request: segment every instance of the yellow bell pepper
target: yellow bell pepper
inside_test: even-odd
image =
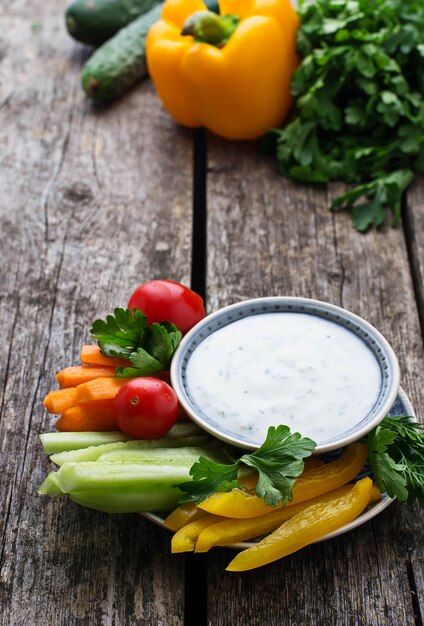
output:
[[[327,502],[335,499],[345,494],[352,489],[352,485],[348,484],[341,487],[335,490],[317,497],[288,507],[280,508],[270,513],[256,517],[240,519],[225,519],[221,522],[215,523],[202,530],[197,540],[195,547],[195,552],[205,552],[216,546],[225,546],[247,540],[273,532],[276,529],[284,522],[314,504]],[[381,494],[377,487],[373,487],[370,495],[369,504],[377,502],[381,499]]]
[[[207,513],[198,508],[194,502],[190,502],[181,505],[171,512],[164,521],[164,525],[171,530],[176,531],[191,522],[196,521],[206,516]]]
[[[254,139],[264,134],[268,129],[279,125],[288,113],[291,104],[290,83],[292,74],[298,62],[295,50],[295,41],[299,20],[289,0],[220,0],[220,16],[208,11],[202,0],[166,0],[160,20],[152,26],[147,36],[146,49],[148,69],[160,97],[166,109],[180,124],[191,127],[203,126],[226,139]]]
[[[307,471],[299,476],[292,490],[293,500],[286,503],[287,507],[323,494],[336,489],[354,479],[363,467],[367,457],[367,445],[359,443],[350,445],[344,453],[335,461]],[[239,489],[234,489],[230,492],[220,492],[212,495],[197,506],[211,514],[234,518],[246,518],[259,516],[273,511],[276,508],[266,505],[263,499]]]
[[[275,531],[253,546],[239,553],[230,563],[226,570],[231,571],[243,571],[253,569],[270,563],[294,552],[334,531],[355,519],[365,508],[369,502],[373,486],[370,478],[364,478],[356,483],[347,493],[329,501],[313,504],[292,517]]]
[[[343,495],[351,489],[351,485],[346,486],[308,501],[303,502],[290,507],[279,508],[271,513],[256,517],[241,519],[225,519],[221,522],[215,523],[202,530],[197,540],[195,548],[195,552],[205,552],[215,546],[223,546],[247,540],[270,533],[277,529],[281,524],[310,506],[319,502],[327,502]]]
[[[220,522],[223,518],[213,515],[207,515],[207,516],[192,522],[184,526],[173,535],[171,542],[171,553],[177,553],[193,551],[198,538],[200,534],[207,526]]]

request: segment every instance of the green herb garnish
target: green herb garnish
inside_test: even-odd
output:
[[[165,321],[148,326],[146,316],[142,311],[116,308],[113,315],[108,315],[105,320],[96,320],[92,325],[90,332],[93,338],[97,341],[102,353],[107,356],[129,359],[133,367],[117,367],[116,376],[128,378],[148,375],[168,369],[173,355],[182,337],[181,333],[174,324]]]
[[[293,77],[292,92],[296,99],[293,121],[277,132],[277,156],[280,172],[296,181],[322,183],[338,180],[357,184],[354,188],[337,198],[332,204],[332,209],[351,209],[354,227],[361,231],[382,224],[389,209],[394,225],[400,220],[402,197],[416,172],[424,172],[424,3],[420,0],[316,0],[312,2],[300,2],[299,13],[301,23],[296,44],[302,62]]]
[[[400,501],[412,504],[417,500],[420,506],[424,510],[424,425],[413,421],[407,416],[387,416],[380,425],[375,428],[368,436],[367,441],[369,459],[372,471],[378,487],[382,491],[386,491],[390,497],[395,497]]]
[[[316,445],[312,439],[302,437],[299,433],[291,433],[288,426],[281,425],[277,427],[270,427],[265,441],[259,449],[250,454],[245,454],[231,464],[218,464],[202,455],[189,471],[194,480],[178,485],[184,494],[180,500],[181,503],[192,501],[201,502],[214,493],[227,491],[240,486],[237,477],[240,465],[244,464],[255,469],[260,473],[255,494],[264,499],[265,503],[270,506],[277,506],[281,500],[282,507],[287,501],[292,501],[292,488],[296,479],[302,472],[304,468],[303,458],[310,456]]]

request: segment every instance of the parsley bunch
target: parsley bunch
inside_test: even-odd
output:
[[[410,420],[408,416],[387,416],[380,425],[371,432],[367,439],[368,453],[371,468],[378,487],[382,491],[386,490],[389,496],[410,504],[417,500],[420,506],[424,509],[424,425]]]
[[[240,463],[258,470],[259,476],[255,494],[264,499],[266,505],[277,506],[280,501],[283,507],[287,500],[292,501],[292,488],[296,479],[303,471],[304,467],[303,458],[310,456],[316,445],[312,439],[302,437],[299,433],[291,433],[288,426],[281,425],[277,427],[270,427],[265,441],[260,448],[250,454],[245,454],[230,464],[223,464],[217,463],[203,456],[190,468],[190,474],[194,479],[178,486],[184,494],[180,499],[180,503],[192,501],[201,502],[214,493],[228,491],[240,486],[237,479]]]
[[[333,201],[332,209],[351,209],[355,227],[361,232],[383,223],[387,210],[391,211],[393,225],[400,219],[402,198],[415,173],[424,171],[424,3],[420,0],[315,0],[310,3],[300,2],[299,15],[301,23],[296,42],[301,62],[292,79],[292,92],[296,99],[293,121],[277,131],[277,157],[281,173],[297,181],[321,183],[338,180],[356,184],[354,188]]]
[[[117,367],[116,376],[128,378],[140,376],[146,376],[169,368],[172,357],[183,335],[175,325],[169,322],[154,323],[148,326],[146,316],[142,311],[116,308],[113,315],[108,315],[106,320],[96,320],[92,325],[90,332],[93,338],[97,341],[102,353],[107,356],[129,359],[133,367]]]

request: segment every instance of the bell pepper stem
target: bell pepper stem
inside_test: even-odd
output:
[[[181,34],[193,36],[195,41],[207,43],[219,48],[225,46],[231,36],[238,26],[240,19],[235,15],[227,15],[221,16],[209,11],[200,11],[191,15],[185,22],[182,29]]]

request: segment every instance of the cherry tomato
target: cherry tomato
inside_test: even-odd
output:
[[[164,381],[151,377],[142,377],[131,379],[123,384],[114,400],[114,408],[118,426],[126,433],[139,438],[149,439],[164,436],[172,427],[175,423],[178,411],[178,399],[173,389]]]
[[[180,283],[169,280],[152,280],[141,285],[134,291],[129,300],[128,305],[129,309],[135,308],[143,311],[147,317],[148,324],[155,322],[159,323],[165,320],[174,323],[183,334],[187,333],[192,327],[205,317],[206,314],[202,299],[199,295]]]

